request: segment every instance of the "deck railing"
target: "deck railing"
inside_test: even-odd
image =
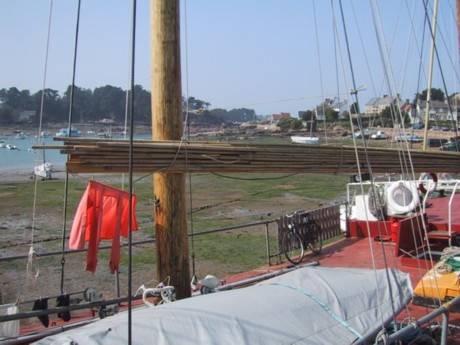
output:
[[[288,225],[292,222],[297,223],[303,223],[305,218],[315,223],[321,228],[321,238],[323,242],[339,235],[343,232],[340,227],[341,219],[341,214],[340,210],[341,204],[335,205],[308,211],[298,211],[291,215],[286,215],[280,218],[276,221],[278,226],[278,242],[279,244],[283,234],[288,229]]]

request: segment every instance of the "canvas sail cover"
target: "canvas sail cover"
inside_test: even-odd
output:
[[[393,313],[399,313],[409,301],[412,295],[412,286],[408,274],[392,269],[384,270],[314,267],[304,267],[248,287],[203,295],[153,307],[136,309],[132,314],[132,344],[302,344],[352,344],[369,336],[373,337],[385,324],[393,319]],[[75,329],[43,339],[38,344],[128,344],[128,313],[124,312]]]

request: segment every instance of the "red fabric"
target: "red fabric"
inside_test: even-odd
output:
[[[118,270],[120,258],[120,236],[127,237],[129,233],[129,194],[125,191],[93,181],[89,181],[88,185],[77,209],[71,231],[69,241],[69,249],[84,249],[85,242],[88,242],[88,246],[86,270],[96,272],[98,250],[101,239],[109,240],[112,239],[112,245],[109,265],[112,273]],[[138,224],[135,214],[136,196],[132,195],[132,230],[138,230]]]

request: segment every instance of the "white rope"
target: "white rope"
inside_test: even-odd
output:
[[[26,269],[26,274],[27,278],[33,281],[36,281],[39,275],[40,270],[39,267],[38,262],[36,259],[36,253],[33,246],[31,246],[29,250],[28,257],[28,259]]]
[[[145,304],[149,307],[153,307],[160,304],[170,303],[170,302],[174,301],[175,297],[174,296],[174,287],[172,286],[166,286],[162,284],[164,283],[160,283],[156,288],[148,288],[143,291],[142,297]],[[153,296],[157,297],[159,296],[162,298],[157,304],[149,302],[147,298],[149,296]]]
[[[27,271],[27,277],[35,281],[38,277],[40,272],[33,244],[34,244],[34,235],[36,214],[37,192],[38,180],[35,176],[34,190],[33,207],[32,215],[31,238],[31,244],[28,256],[28,260],[26,269]],[[46,83],[47,72],[48,58],[50,39],[51,25],[52,21],[53,1],[54,0],[50,0],[50,7],[48,25],[47,41],[46,46],[45,61],[45,65],[43,79],[41,102],[40,112],[39,119],[39,127],[37,137],[39,141],[41,137],[41,130],[43,114],[44,103],[44,99]]]

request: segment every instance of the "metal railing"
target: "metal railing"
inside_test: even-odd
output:
[[[272,265],[272,258],[278,256],[281,261],[281,254],[279,248],[271,243],[270,239],[274,237],[278,237],[283,228],[278,225],[282,223],[285,216],[283,217],[238,225],[199,231],[188,235],[195,238],[217,233],[230,232],[253,228],[256,232],[258,227],[263,226],[265,230],[265,249],[266,261],[269,266]],[[314,210],[308,211],[309,215],[317,224],[321,226],[323,240],[329,239],[343,233],[340,229],[340,205],[336,205]],[[117,298],[104,300],[104,301],[93,303],[87,303],[77,306],[72,305],[68,307],[52,308],[45,310],[26,311],[19,314],[7,316],[0,316],[0,322],[31,317],[65,311],[84,309],[101,305],[106,305],[112,303],[116,303],[127,300],[117,295]],[[53,256],[72,255],[87,252],[87,249],[79,250],[65,250],[41,252],[35,252],[36,258],[55,257]],[[22,254],[4,257],[0,257],[0,262],[9,262],[19,260],[28,260],[28,254]],[[139,246],[156,242],[155,238],[133,242],[132,246]],[[33,296],[27,296],[27,300],[17,301],[19,305],[31,304],[35,301]],[[106,250],[111,249],[111,245],[101,245],[98,250]],[[77,292],[66,292],[67,295],[77,294]],[[129,243],[123,243],[120,247],[127,247]],[[276,229],[271,225],[277,223]],[[57,296],[46,296],[50,299]],[[118,284],[118,278],[116,278],[116,284]],[[276,247],[279,249],[274,253]],[[276,235],[272,232],[276,230]]]

